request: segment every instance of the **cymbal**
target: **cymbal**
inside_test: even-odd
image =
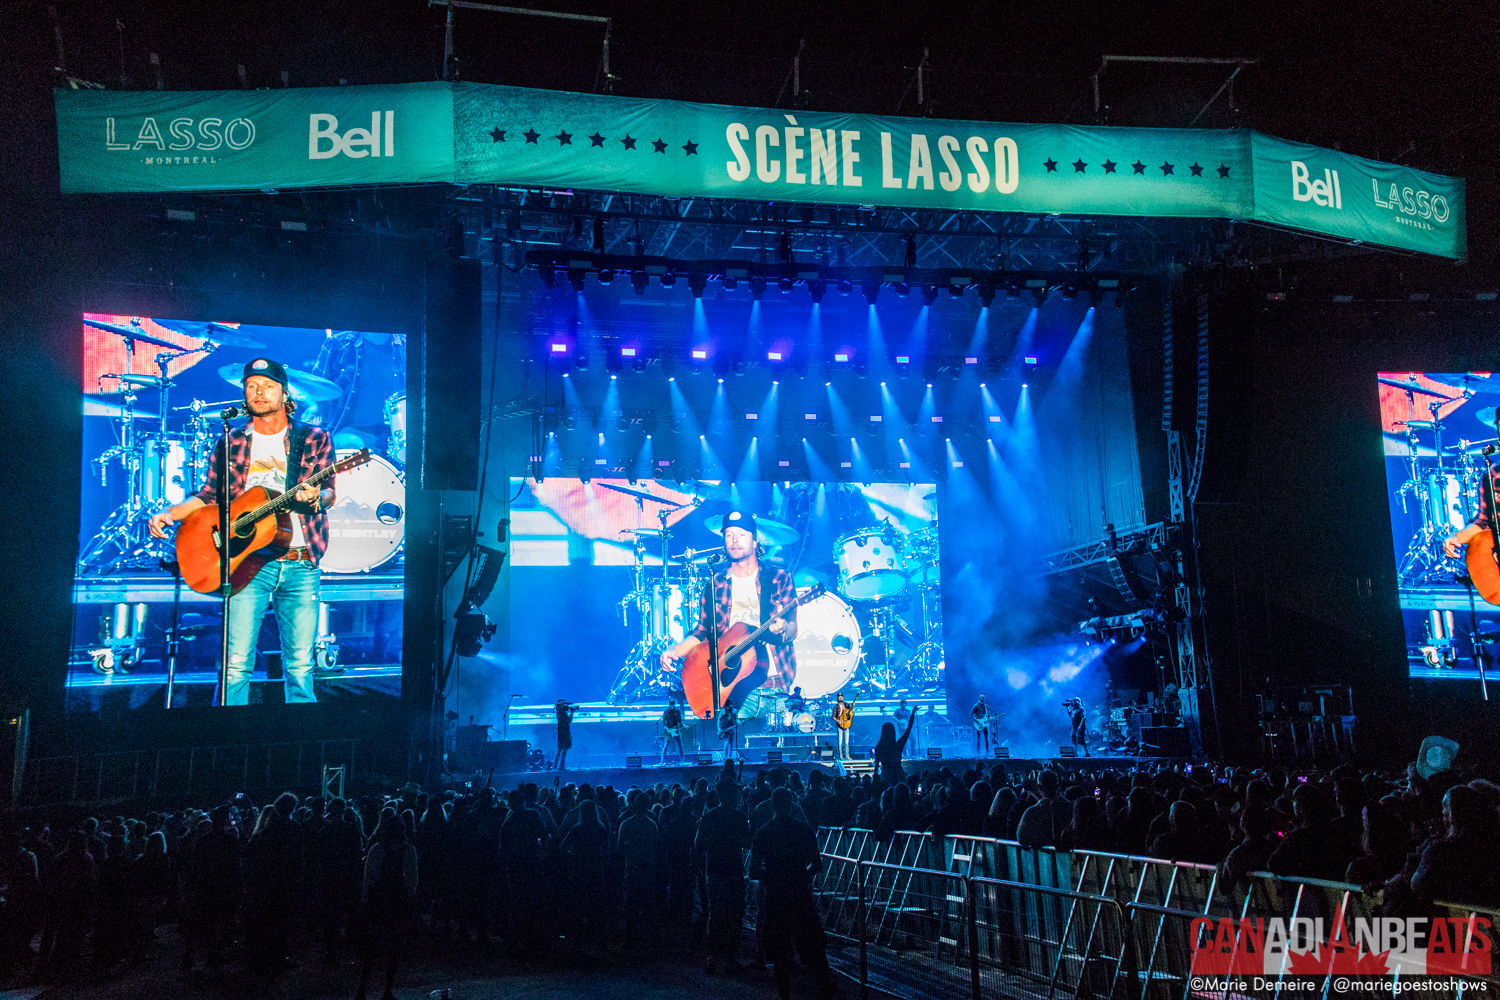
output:
[[[126,414],[126,407],[118,404],[109,403],[85,397],[83,401],[82,412],[84,416],[97,416],[113,418],[123,418]],[[135,418],[156,419],[158,414],[144,410],[136,409],[133,414]]]
[[[1472,416],[1487,427],[1492,427],[1496,424],[1497,406],[1486,406],[1473,411]]]
[[[106,323],[89,319],[83,319],[84,324],[106,332],[113,333],[124,338],[129,338],[146,343],[174,350],[183,350],[182,346],[150,335],[137,327],[129,327]]]
[[[935,489],[922,497],[923,501],[931,501],[937,499],[937,492]]]
[[[212,322],[205,323],[176,320],[156,319],[156,323],[175,332],[211,341],[220,346],[245,348],[253,350],[262,348],[266,345],[258,339],[221,324]]]
[[[1425,373],[1427,377],[1442,384],[1486,392],[1500,392],[1500,373],[1480,372],[1468,373]]]
[[[1384,454],[1391,457],[1408,457],[1412,455],[1412,448],[1405,433],[1383,432]],[[1417,444],[1415,455],[1420,458],[1428,458],[1436,456],[1436,452],[1432,445],[1424,444]]]
[[[796,543],[801,535],[791,526],[768,519],[756,518],[756,534],[759,541],[771,548],[787,546]],[[714,515],[705,519],[704,523],[708,530],[716,534],[722,533],[724,515]]]
[[[335,383],[325,378],[308,373],[295,370],[287,370],[290,383],[290,396],[299,402],[332,400],[339,397],[343,392]],[[225,381],[237,386],[242,386],[242,376],[244,365],[240,363],[231,363],[218,367],[218,373]]]
[[[679,507],[684,506],[674,499],[657,495],[648,491],[621,486],[598,480],[597,485],[603,488],[618,492],[647,501]]]
[[[701,499],[708,500],[733,500],[732,490],[726,485],[701,481],[692,481],[683,484],[684,490],[693,494]]]
[[[1444,394],[1429,389],[1412,380],[1405,381],[1381,377],[1376,380],[1382,384],[1406,391],[1424,395],[1446,398]]]
[[[1413,430],[1421,431],[1426,430],[1431,430],[1442,422],[1438,421],[1426,420],[1411,420],[1403,422],[1403,425]]]

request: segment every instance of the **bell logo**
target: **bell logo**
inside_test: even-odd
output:
[[[331,114],[309,114],[308,159],[328,159],[341,154],[354,158],[394,156],[394,111],[386,110],[384,115],[383,144],[380,111],[371,112],[370,128],[354,127],[341,134],[338,130],[338,118]]]
[[[1311,201],[1320,206],[1342,210],[1341,191],[1338,172],[1325,169],[1323,178],[1311,181],[1307,165],[1300,161],[1292,161],[1292,196],[1295,201]]]

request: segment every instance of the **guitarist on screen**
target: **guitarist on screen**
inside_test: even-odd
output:
[[[739,681],[727,695],[740,704],[748,692],[764,684],[769,675],[771,686],[783,691],[792,689],[796,673],[794,642],[797,632],[795,603],[797,595],[791,574],[778,566],[760,563],[755,518],[748,510],[733,509],[724,516],[722,535],[727,564],[713,573],[711,587],[707,587],[697,629],[662,654],[662,668],[672,671],[691,650],[708,640],[709,614],[713,615],[720,638],[736,623],[744,623],[753,630],[783,609],[788,609],[784,619],[772,621],[768,629],[770,637],[757,657],[757,670]],[[769,661],[769,670],[760,665]]]
[[[269,602],[274,596],[283,660],[286,703],[316,701],[311,676],[320,595],[318,562],[328,546],[329,532],[327,510],[335,501],[334,476],[316,486],[304,485],[293,498],[290,549],[267,564],[230,601],[228,684],[223,703],[231,706],[248,704],[248,682],[257,636]],[[334,464],[333,442],[325,429],[291,420],[297,404],[288,396],[289,382],[285,367],[274,359],[258,358],[247,363],[243,371],[245,409],[251,418],[249,425],[229,432],[228,496],[221,487],[222,441],[214,456],[203,487],[185,501],[151,516],[149,527],[154,536],[165,539],[167,526],[210,504],[226,503],[255,485],[279,492]]]

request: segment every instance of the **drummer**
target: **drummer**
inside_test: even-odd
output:
[[[324,427],[332,432],[335,448],[385,450],[389,434],[386,406],[388,401],[406,394],[406,335],[345,330],[329,334],[322,347],[312,373],[335,382],[342,391],[340,399],[329,402]]]
[[[786,709],[793,713],[800,713],[806,711],[806,700],[802,694],[802,688],[796,685],[786,699]]]

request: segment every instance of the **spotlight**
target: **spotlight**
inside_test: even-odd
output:
[[[991,284],[987,283],[983,283],[978,286],[978,294],[981,305],[987,308],[991,306],[995,297],[996,291],[995,287]]]
[[[732,291],[737,288],[738,280],[735,276],[726,274],[721,277],[721,288],[726,291]]]
[[[841,279],[838,283],[837,287],[840,294],[843,295],[849,295],[852,291],[852,283],[846,279]]]
[[[1014,300],[1019,298],[1021,289],[1019,282],[1015,280],[1011,280],[1005,284],[1005,294],[1007,299]]]
[[[910,285],[905,282],[900,282],[895,285],[895,291],[898,296],[905,297],[910,294]]]
[[[875,279],[868,279],[863,282],[861,287],[862,293],[866,299],[869,306],[874,307],[881,289],[881,283]]]
[[[597,275],[598,282],[602,285],[610,285],[616,273],[611,269],[606,268],[600,270]]]
[[[695,273],[688,276],[688,285],[695,299],[701,299],[706,288],[707,279],[705,275]]]
[[[783,294],[788,294],[793,290],[794,284],[793,279],[786,277],[782,277],[777,281],[777,286]]]
[[[667,288],[671,288],[675,286],[677,280],[675,273],[668,271],[661,275],[659,280],[662,287]]]
[[[956,280],[948,284],[947,288],[950,298],[961,299],[964,293],[965,284]]]
[[[1063,299],[1068,300],[1076,299],[1079,290],[1076,282],[1072,281],[1068,281],[1063,286],[1061,292]]]
[[[934,304],[938,293],[938,285],[931,283],[924,283],[921,289],[921,295],[924,305],[929,307]]]
[[[556,280],[554,270],[551,265],[538,265],[538,274],[545,287],[553,290],[556,286]]]
[[[583,291],[586,272],[575,269],[568,269],[568,280],[570,285],[574,291],[580,293]]]
[[[1047,300],[1048,292],[1045,282],[1031,289],[1033,297],[1037,306],[1040,307]]]
[[[635,350],[631,348],[622,348],[618,349],[612,348],[606,351],[606,364],[607,370],[613,374],[623,370],[623,355],[625,350]]]
[[[590,361],[589,352],[586,350],[579,350],[575,362],[575,366],[578,371],[583,372],[589,370]]]
[[[616,425],[616,429],[621,432],[628,431],[631,423],[629,418],[622,414],[617,418]]]
[[[644,295],[649,283],[649,275],[643,270],[636,270],[631,273],[631,283],[637,295]]]
[[[813,279],[808,282],[807,285],[811,298],[814,303],[821,303],[827,288],[826,282],[821,279]]]
[[[748,283],[751,295],[753,301],[760,301],[766,288],[766,281],[764,277],[756,275],[749,278]]]

